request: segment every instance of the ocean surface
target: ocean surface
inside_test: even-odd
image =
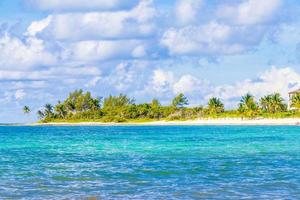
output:
[[[0,130],[0,199],[85,199],[89,197],[97,197],[101,199],[236,199],[300,199],[300,127],[274,126],[158,126],[88,127],[16,127],[2,126]]]

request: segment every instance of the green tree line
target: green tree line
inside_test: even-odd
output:
[[[115,96],[111,95],[105,98],[100,97],[96,98],[92,96],[90,92],[85,92],[82,90],[76,90],[70,93],[68,97],[64,101],[60,101],[55,105],[45,104],[44,108],[38,111],[37,114],[39,118],[42,122],[64,121],[91,121],[114,122],[121,122],[139,120],[183,120],[201,118],[230,117],[243,117],[247,118],[264,117],[287,117],[297,115],[300,108],[300,94],[294,95],[291,101],[291,106],[295,109],[291,111],[288,111],[286,103],[279,93],[270,94],[263,97],[257,101],[253,95],[249,94],[242,96],[240,101],[236,110],[225,110],[223,102],[219,98],[215,97],[210,98],[206,106],[188,107],[189,102],[186,96],[182,93],[176,96],[170,103],[170,105],[163,106],[157,99],[154,99],[149,103],[136,104],[134,99],[122,94]],[[23,106],[24,113],[29,113],[31,109],[27,106]]]

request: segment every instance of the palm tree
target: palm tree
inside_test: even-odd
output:
[[[212,97],[214,98],[209,99],[208,104],[208,109],[211,114],[215,114],[219,113],[224,112],[224,105],[219,98]]]
[[[175,97],[172,101],[172,106],[175,108],[181,108],[185,106],[186,105],[188,105],[188,101],[187,97],[185,97],[183,93],[180,93],[179,95]]]
[[[275,112],[279,112],[284,111],[287,109],[287,105],[284,102],[284,100],[279,93],[276,93],[271,96],[272,100],[272,104],[273,110],[271,111]]]
[[[43,107],[45,107],[45,116],[48,117],[52,117],[53,115],[53,106],[52,105],[48,103],[49,104],[47,104]]]
[[[24,106],[23,109],[24,114],[29,114],[31,111],[29,107],[28,106]]]
[[[41,120],[44,119],[45,115],[44,112],[43,112],[40,110],[38,110],[37,114],[39,119]]]
[[[67,116],[67,111],[65,105],[59,102],[55,107],[55,110],[59,117],[64,118],[65,118],[66,114]]]
[[[239,105],[238,111],[242,113],[247,115],[245,116],[251,116],[251,117],[257,114],[259,108],[256,102],[255,101],[254,96],[248,93],[244,96],[243,96],[239,104]]]
[[[270,111],[270,107],[272,103],[272,100],[271,95],[266,95],[268,96],[265,96],[260,99],[260,103],[261,107],[263,110],[268,112]]]
[[[274,93],[276,94],[272,94],[262,97],[260,100],[260,104],[263,110],[270,113],[273,113],[285,111],[287,107],[285,103],[284,104],[284,100],[279,93]]]
[[[300,93],[296,94],[292,97],[291,107],[296,109],[299,110],[300,108]]]

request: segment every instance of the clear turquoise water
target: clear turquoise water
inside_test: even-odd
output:
[[[186,126],[179,127],[171,126],[169,127],[0,127],[0,199],[81,199],[93,196],[103,199],[298,199],[300,195],[300,127],[284,127],[261,126],[253,127],[227,126],[222,127],[206,126]]]

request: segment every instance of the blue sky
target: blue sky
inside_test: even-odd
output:
[[[140,102],[150,101],[153,97],[157,98],[164,104],[168,104],[175,95],[182,92],[188,97],[191,105],[204,105],[211,96],[220,97],[228,108],[234,108],[241,96],[248,92],[252,93],[258,98],[265,94],[279,92],[286,98],[289,90],[300,88],[300,19],[299,15],[300,3],[296,0],[223,0],[113,0],[1,0],[0,6],[0,122],[27,122],[36,120],[35,113],[46,103],[54,103],[66,97],[70,91],[80,88],[91,91],[96,96],[105,96],[112,94],[126,93]],[[22,112],[23,105],[30,105],[33,114],[25,116]]]

